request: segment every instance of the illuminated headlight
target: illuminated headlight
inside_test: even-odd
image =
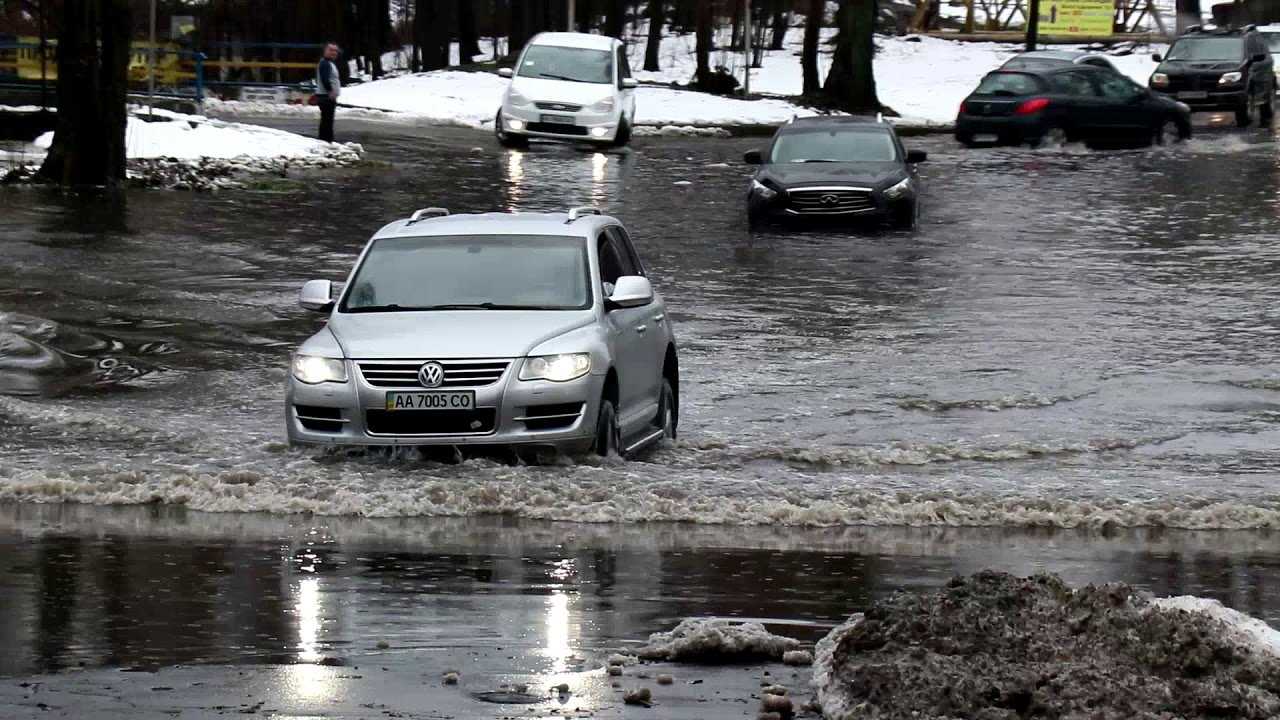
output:
[[[343,383],[347,381],[347,374],[344,360],[297,354],[293,356],[292,367],[293,376],[299,381],[308,384],[317,384],[328,382]]]
[[[509,130],[518,131],[524,130],[525,126],[525,122],[519,119],[518,118],[506,118],[506,123]]]
[[[891,186],[884,191],[885,195],[891,199],[898,199],[911,189],[911,178],[908,177]]]
[[[597,138],[602,138],[606,136],[608,132],[608,128],[604,127],[594,127],[589,130],[591,136]]]
[[[576,353],[547,356],[536,356],[528,358],[523,365],[519,376],[521,380],[546,380],[556,382],[566,382],[586,375],[591,370],[591,356],[586,353]]]
[[[1243,76],[1242,72],[1237,71],[1223,74],[1219,80],[1219,85],[1228,85],[1240,82]]]
[[[779,194],[776,191],[757,180],[753,179],[751,187],[753,193],[757,194],[762,199],[767,200],[771,200]]]
[[[1167,74],[1157,72],[1152,75],[1150,81],[1153,86],[1163,87],[1168,85],[1169,81]]]
[[[615,100],[611,97],[606,97],[606,98],[590,106],[590,111],[601,113],[612,112],[615,106]]]

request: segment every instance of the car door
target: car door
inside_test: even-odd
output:
[[[624,80],[631,79],[632,74],[626,52],[625,47],[620,45],[616,50],[617,60],[615,64],[617,69],[617,85],[623,108],[622,116],[626,118],[628,123],[634,126],[635,106],[635,89],[624,88]]]
[[[1130,139],[1149,136],[1155,124],[1155,118],[1151,116],[1151,108],[1149,103],[1150,93],[1126,77],[1116,72],[1100,71],[1093,74],[1101,99],[1099,129],[1105,132],[1109,139]]]
[[[643,369],[645,386],[643,392],[648,401],[656,404],[660,402],[662,375],[662,370],[666,355],[669,333],[664,300],[655,291],[653,303],[644,307],[645,313],[646,330],[640,333],[642,340],[646,365]],[[627,261],[633,274],[646,277],[646,272],[626,230],[619,226],[608,228],[620,253]]]
[[[1091,135],[1096,133],[1100,118],[1101,99],[1096,86],[1089,77],[1097,72],[1083,68],[1055,73],[1048,78],[1055,99],[1066,106],[1064,117],[1076,134]]]
[[[614,368],[618,377],[619,414],[625,435],[631,433],[636,418],[646,404],[649,383],[649,353],[646,336],[649,332],[651,307],[643,307],[606,309],[606,325],[614,355]],[[597,250],[600,282],[605,299],[611,295],[618,278],[636,272],[629,259],[620,251],[612,233],[603,229],[597,237]]]

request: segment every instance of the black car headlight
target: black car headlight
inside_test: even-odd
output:
[[[766,201],[774,199],[778,195],[778,191],[772,188],[758,180],[752,179],[751,192]]]
[[[909,177],[903,179],[884,190],[884,193],[887,198],[896,200],[902,197],[912,189],[912,179]]]

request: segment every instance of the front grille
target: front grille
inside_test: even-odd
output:
[[[494,431],[496,419],[496,408],[479,408],[469,411],[429,410],[365,410],[366,430],[372,435],[469,435],[488,434]]]
[[[564,429],[570,427],[581,417],[584,407],[584,403],[561,403],[526,407],[522,417],[516,419],[524,423],[527,429],[535,431]]]
[[[875,204],[870,191],[855,189],[802,189],[788,191],[789,208],[795,213],[805,215],[825,215],[859,213],[875,209]]]
[[[444,369],[444,381],[439,387],[444,388],[467,387],[483,387],[499,381],[510,364],[509,360],[475,359],[471,360],[436,360]],[[418,371],[427,360],[407,361],[360,361],[356,363],[365,382],[374,387],[398,389],[419,389],[423,387],[418,378]]]
[[[578,112],[582,110],[583,106],[574,104],[550,102],[535,102],[535,106],[541,110],[565,112]]]
[[[341,409],[316,406],[294,405],[295,413],[301,425],[307,430],[317,432],[340,432],[346,421],[342,418]]]
[[[548,133],[561,135],[584,136],[588,135],[588,128],[582,126],[554,123],[530,122],[526,127],[531,132]]]

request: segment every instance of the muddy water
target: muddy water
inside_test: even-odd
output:
[[[202,195],[133,192],[124,207],[25,188],[0,188],[6,271],[0,278],[0,500],[106,504],[156,502],[205,510],[400,516],[501,513],[530,518],[595,521],[660,520],[729,523],[1280,528],[1280,351],[1274,314],[1280,269],[1275,221],[1280,208],[1280,164],[1270,135],[1211,131],[1182,149],[1123,152],[963,151],[944,137],[909,142],[930,152],[924,225],[916,234],[818,231],[747,233],[742,215],[747,139],[639,140],[632,152],[601,154],[554,146],[499,152],[489,137],[464,131],[349,124],[348,130],[371,151],[369,167],[308,177],[264,180],[251,190]],[[343,277],[365,238],[383,222],[429,204],[461,211],[558,209],[596,203],[628,223],[678,323],[686,402],[681,443],[636,462],[530,468],[477,458],[455,466],[415,455],[336,456],[282,447],[282,384],[288,351],[319,322],[293,304],[302,280]]]

